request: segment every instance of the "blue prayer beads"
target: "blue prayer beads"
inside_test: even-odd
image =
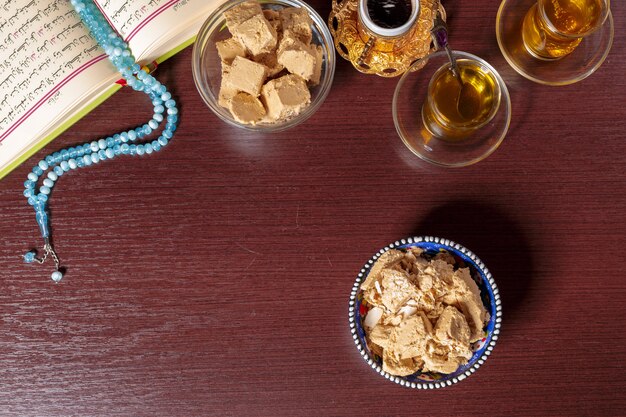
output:
[[[27,177],[24,193],[29,205],[34,206],[37,222],[44,241],[44,256],[39,260],[32,251],[24,254],[24,261],[28,263],[36,262],[43,263],[49,255],[55,260],[56,269],[50,277],[56,282],[62,280],[63,274],[59,269],[59,261],[50,241],[50,229],[47,208],[47,201],[55,184],[64,173],[75,169],[89,166],[108,159],[112,159],[119,155],[142,155],[157,152],[168,143],[177,127],[178,111],[175,101],[165,87],[151,75],[142,70],[132,54],[127,43],[123,41],[111,27],[92,0],[71,0],[72,5],[93,36],[126,81],[128,86],[149,96],[153,107],[153,116],[146,124],[108,137],[58,151],[45,157],[37,163]],[[159,138],[143,144],[128,144],[144,137],[155,131],[163,121],[167,121]],[[48,172],[41,185],[38,194],[35,190],[37,183],[46,171]]]

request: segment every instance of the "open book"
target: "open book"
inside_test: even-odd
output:
[[[116,82],[122,77],[82,23],[68,0],[0,0],[0,179],[121,87]],[[192,43],[202,23],[223,0],[94,0],[108,21],[128,44],[141,65],[162,61]]]

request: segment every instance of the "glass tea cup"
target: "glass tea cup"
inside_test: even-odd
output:
[[[456,61],[459,73],[459,78],[455,77],[448,63],[444,63],[435,72],[429,81],[427,97],[422,107],[422,120],[427,133],[440,140],[455,142],[468,138],[475,131],[481,128],[491,121],[498,110],[501,95],[499,83],[488,67],[479,60],[464,58]]]
[[[392,114],[397,132],[405,146],[415,155],[424,161],[442,167],[462,167],[477,163],[493,153],[505,138],[511,119],[511,103],[507,87],[499,73],[489,63],[477,56],[461,51],[450,51],[457,63],[463,84],[468,90],[466,99],[470,102],[458,101],[461,87],[450,68],[450,58],[444,50],[432,53],[417,61],[401,77],[395,89],[392,105]]]
[[[614,25],[609,0],[502,0],[496,19],[496,36],[499,47],[504,57],[514,70],[529,80],[546,85],[560,86],[578,82],[588,77],[600,68],[610,52],[614,36]]]
[[[592,34],[603,25],[610,12],[610,0],[538,0],[527,12],[522,25],[522,37],[524,46],[527,52],[536,58],[544,60],[556,60],[572,53],[584,38]]]

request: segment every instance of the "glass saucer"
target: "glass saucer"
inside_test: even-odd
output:
[[[507,88],[499,73],[489,63],[474,55],[459,51],[452,51],[458,62],[474,61],[497,82],[500,92],[499,105],[492,118],[478,129],[474,130],[459,141],[441,139],[433,135],[425,125],[422,115],[423,107],[428,98],[428,86],[433,75],[443,66],[450,63],[445,50],[430,54],[414,63],[401,77],[396,87],[393,98],[392,109],[395,127],[404,144],[417,156],[427,162],[444,167],[461,167],[470,165],[480,161],[494,152],[506,136],[511,118],[511,103]]]
[[[583,39],[576,49],[568,55],[558,60],[546,61],[535,58],[528,53],[523,43],[522,36],[522,23],[527,12],[538,0],[502,0],[496,19],[496,35],[501,52],[510,65],[521,75],[530,80],[541,84],[552,85],[567,85],[583,80],[597,70],[607,57],[612,45],[614,34],[613,18],[610,12],[604,24],[596,31]]]

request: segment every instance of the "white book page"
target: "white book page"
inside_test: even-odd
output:
[[[11,162],[56,128],[120,77],[115,68],[109,61],[103,51],[92,38],[67,0],[0,0],[0,169]]]
[[[103,11],[109,22],[129,45],[136,58],[144,63],[150,62],[196,35],[202,24],[215,8],[225,0],[139,0],[135,1],[117,0],[95,0],[97,6]]]

